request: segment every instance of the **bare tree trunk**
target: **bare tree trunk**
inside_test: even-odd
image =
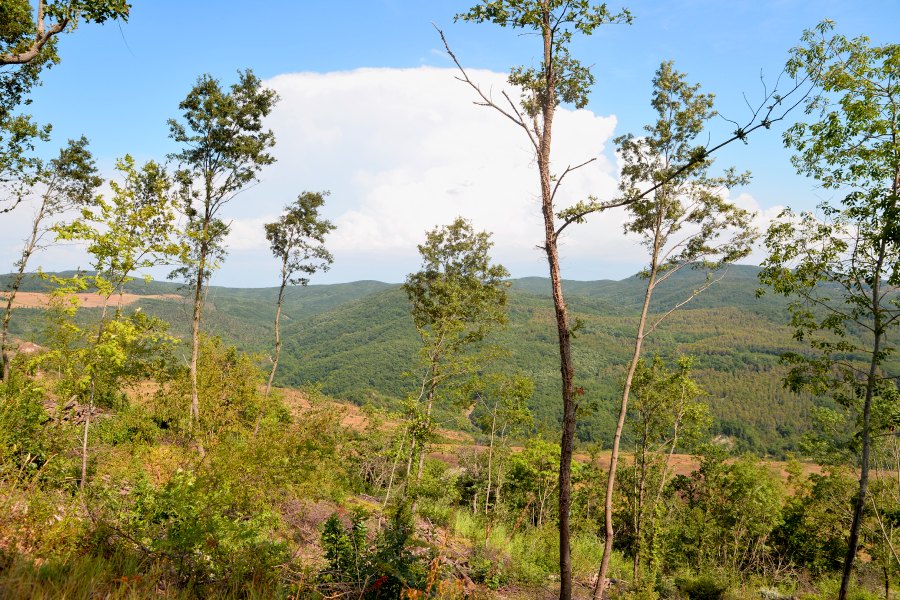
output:
[[[574,398],[574,364],[571,347],[570,319],[564,298],[555,227],[550,168],[550,141],[554,107],[549,103],[544,110],[544,128],[538,162],[540,174],[545,235],[544,249],[548,260],[558,335],[563,407],[559,484],[560,596],[560,600],[570,600],[572,593],[570,523],[571,491],[571,469],[576,423],[576,406]],[[545,47],[549,47],[549,37],[545,36]],[[544,51],[549,55],[549,48]]]
[[[404,433],[404,435],[399,446],[392,465],[389,481],[384,501],[382,507],[382,513],[386,507],[390,498],[390,496],[394,481],[397,464],[401,456],[407,433]]]
[[[201,240],[198,261],[198,268],[194,287],[193,310],[191,327],[192,345],[192,351],[189,369],[191,388],[190,423],[190,431],[193,436],[199,423],[198,368],[199,340],[203,301],[203,291],[205,283],[205,276],[208,245],[205,239]],[[205,224],[203,236],[207,235],[208,228]]]
[[[285,288],[287,284],[286,271],[287,258],[285,258],[282,267],[282,280],[277,300],[276,310],[274,324],[275,346],[272,367],[267,382],[264,395],[264,400],[268,399],[272,387],[278,364],[281,349],[280,326],[280,318],[283,304]],[[259,411],[254,428],[253,435],[256,436],[258,432],[265,408],[265,403]]]
[[[604,595],[609,564],[612,552],[614,535],[612,516],[613,493],[619,453],[619,446],[627,412],[628,401],[634,376],[640,357],[651,297],[657,272],[656,257],[658,253],[658,242],[657,242],[651,266],[650,276],[647,285],[636,337],[634,351],[625,380],[619,414],[615,431],[610,459],[604,506],[605,520],[605,539],[599,574],[594,587],[593,596],[595,600],[600,600]]]
[[[497,406],[496,401],[492,417],[491,433],[489,446],[489,450],[487,470],[488,470],[486,491],[485,506],[484,512],[487,516],[489,509],[489,501],[491,492],[492,480],[493,456],[494,442],[496,427],[496,416]]]
[[[89,428],[94,405],[95,383],[92,377],[88,409],[85,418],[83,433],[81,471],[81,477],[78,488],[82,491],[85,489],[87,477],[88,451],[88,444]]]
[[[0,363],[2,363],[2,381],[8,381],[10,368],[10,356],[8,344],[9,334],[9,328],[15,297],[23,281],[28,261],[36,248],[41,235],[40,226],[46,211],[46,198],[34,218],[30,237],[26,242],[19,261],[17,270],[9,290],[0,333]]]
[[[282,343],[280,336],[280,316],[282,310],[285,286],[286,282],[282,282],[278,298],[274,325],[275,343],[273,362],[272,368],[268,379],[265,391],[265,398],[268,398],[271,390],[278,365]]]
[[[875,391],[883,331],[880,303],[880,279],[885,253],[886,241],[882,239],[879,251],[879,256],[872,283],[871,299],[874,316],[872,357],[866,383],[866,388],[863,409],[862,441],[860,469],[859,489],[855,504],[849,537],[847,553],[844,563],[841,583],[838,600],[846,600],[854,563],[858,549],[860,533],[868,485],[871,438],[871,406]]]

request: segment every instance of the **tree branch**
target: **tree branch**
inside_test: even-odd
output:
[[[45,5],[44,0],[40,0],[38,6],[38,13],[35,39],[27,49],[20,53],[0,54],[0,65],[21,64],[25,64],[35,59],[42,49],[50,40],[54,36],[64,31],[69,22],[68,16],[53,25],[47,30],[45,26]]]
[[[432,23],[433,26],[439,34],[446,50],[448,54],[460,72],[462,77],[457,77],[458,80],[467,84],[474,90],[483,101],[474,103],[478,105],[489,107],[494,109],[525,131],[529,139],[536,151],[540,148],[538,143],[515,104],[504,91],[503,95],[512,108],[512,113],[498,105],[489,95],[484,93],[478,84],[471,80],[466,71],[450,48],[443,31],[436,24]]]

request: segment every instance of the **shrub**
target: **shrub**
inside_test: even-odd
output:
[[[675,581],[677,586],[690,600],[721,600],[727,590],[727,586],[708,574],[692,578],[681,578]]]

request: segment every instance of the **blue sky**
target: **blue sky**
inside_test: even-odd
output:
[[[262,174],[263,182],[228,207],[235,224],[234,248],[214,284],[258,286],[274,283],[275,267],[254,228],[278,214],[279,208],[303,189],[332,189],[328,216],[347,227],[343,238],[336,238],[336,264],[320,283],[368,278],[399,282],[417,263],[414,232],[437,224],[456,209],[483,228],[498,229],[496,254],[516,276],[545,275],[545,262],[533,248],[540,238],[540,224],[529,218],[537,185],[505,185],[504,179],[527,179],[527,156],[506,166],[504,153],[523,154],[523,149],[494,115],[476,114],[466,90],[453,79],[432,22],[442,27],[459,59],[496,86],[511,65],[535,62],[539,52],[536,38],[489,26],[453,23],[453,13],[466,9],[470,2],[391,0],[328,2],[269,2],[137,0],[127,24],[85,25],[59,42],[63,63],[46,73],[30,110],[42,121],[53,123],[55,143],[84,133],[107,172],[117,157],[129,152],[141,160],[162,158],[173,149],[167,137],[166,119],[177,115],[177,106],[199,74],[208,72],[229,82],[236,70],[249,67],[279,90],[283,101],[271,124],[283,146],[277,168]],[[681,0],[631,3],[635,24],[607,27],[575,45],[573,53],[592,67],[597,80],[587,115],[569,115],[571,132],[558,141],[608,159],[603,170],[576,184],[573,199],[593,186],[610,194],[616,177],[610,137],[639,129],[651,116],[648,104],[651,76],[661,60],[668,60],[716,95],[720,112],[739,121],[747,116],[744,94],[752,101],[761,97],[760,74],[771,84],[802,31],[826,17],[836,21],[841,34],[868,34],[876,43],[890,41],[900,13],[897,2]],[[823,196],[813,183],[794,174],[776,128],[722,153],[719,163],[753,171],[753,184],[741,190],[753,207],[771,211],[785,205],[809,209]],[[621,278],[641,265],[639,249],[618,252],[621,223],[613,217],[571,235],[563,249],[565,276],[576,279]],[[12,264],[15,233],[27,215],[25,210],[14,219],[0,219],[0,260]],[[62,268],[84,260],[74,248],[47,253],[44,268]],[[728,132],[722,120],[711,131],[712,140]],[[502,169],[475,168],[496,158]],[[497,199],[498,206],[485,213],[485,198]],[[464,159],[476,152],[488,153],[473,164]],[[406,126],[391,126],[413,112]]]

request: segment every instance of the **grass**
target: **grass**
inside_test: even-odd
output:
[[[457,510],[451,523],[453,533],[469,542],[477,559],[491,561],[495,571],[499,570],[502,582],[511,584],[540,585],[556,577],[559,563],[559,546],[558,531],[553,523],[540,528],[528,527],[512,531],[508,524],[494,523],[488,532],[483,517],[474,515],[468,510]],[[588,581],[591,575],[597,571],[602,554],[603,542],[597,536],[584,532],[574,532],[572,539],[572,559],[573,575],[577,580]],[[624,559],[619,553],[614,553],[611,562],[611,575],[617,579],[629,570]]]

